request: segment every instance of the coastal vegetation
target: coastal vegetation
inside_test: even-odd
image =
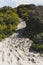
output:
[[[20,21],[19,22],[19,17],[16,11],[16,7],[15,9],[8,6],[9,7],[6,6],[1,8],[0,9],[0,40],[2,40],[2,39],[7,37],[14,33],[14,32],[17,27],[17,25]]]
[[[33,4],[29,4],[31,5],[21,5],[16,8],[12,8],[8,6],[7,8],[7,6],[0,8],[0,40],[2,40],[2,39],[7,37],[14,33],[15,29],[17,28],[17,24],[20,22],[19,19],[20,18],[25,21],[26,25],[25,32],[24,31],[24,36],[29,38],[33,41],[32,46],[31,46],[33,50],[36,50],[40,52],[43,52],[43,6],[37,6]]]
[[[25,37],[31,38],[29,39],[33,40],[33,43],[31,47],[33,47],[31,48],[40,52],[43,52],[43,6],[37,6],[33,4],[29,4],[31,5],[22,5],[18,6],[17,11],[20,17],[24,20],[25,20],[26,24],[25,35]]]

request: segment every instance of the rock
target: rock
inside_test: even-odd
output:
[[[31,60],[34,64],[35,62],[34,58],[33,57]]]

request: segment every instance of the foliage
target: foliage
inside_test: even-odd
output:
[[[6,37],[7,37],[13,33],[17,27],[17,25],[19,22],[19,17],[17,13],[16,9],[12,8],[8,6],[9,7],[6,6],[1,8],[0,9],[0,40],[1,40]]]
[[[43,6],[37,6],[33,4],[29,4],[31,5],[21,5],[16,8],[12,8],[8,6],[7,8],[7,6],[0,8],[0,40],[1,40],[6,37],[7,37],[13,33],[17,27],[17,25],[19,22],[19,17],[23,19],[23,21],[24,19],[26,23],[26,27],[24,35],[25,33],[25,37],[27,37],[31,39],[32,40],[33,40],[32,48],[35,50],[39,51],[43,51]]]
[[[33,50],[43,53],[43,44],[40,43],[40,44],[33,43],[31,47],[33,48]]]
[[[25,20],[26,24],[25,35],[25,37],[31,38],[29,39],[33,40],[34,43],[32,44],[32,48],[34,48],[34,50],[37,49],[41,51],[43,48],[43,6],[36,6],[33,4],[29,4],[31,5],[22,5],[18,6],[17,11],[20,17],[24,20]],[[35,43],[36,43],[36,44],[35,45]],[[41,45],[41,46],[40,47],[40,45]]]

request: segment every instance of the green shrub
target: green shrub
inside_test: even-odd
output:
[[[32,43],[32,46],[31,46],[33,50],[40,52],[43,52],[43,44],[39,43],[41,44],[37,43],[33,42],[35,43]]]
[[[4,38],[9,36],[14,33],[14,32],[17,27],[17,25],[20,21],[19,22],[19,17],[17,13],[17,10],[13,8],[9,7],[8,7],[4,6],[6,7],[0,8],[0,40],[2,40]]]

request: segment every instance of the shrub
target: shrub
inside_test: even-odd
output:
[[[39,52],[43,52],[43,44],[39,43],[41,44],[33,42],[31,48],[32,46],[32,49]]]
[[[0,40],[2,40],[4,38],[9,36],[14,33],[14,32],[17,27],[17,25],[20,21],[19,22],[19,17],[17,13],[16,9],[10,8],[12,7],[8,7],[4,6],[6,7],[0,8]]]

